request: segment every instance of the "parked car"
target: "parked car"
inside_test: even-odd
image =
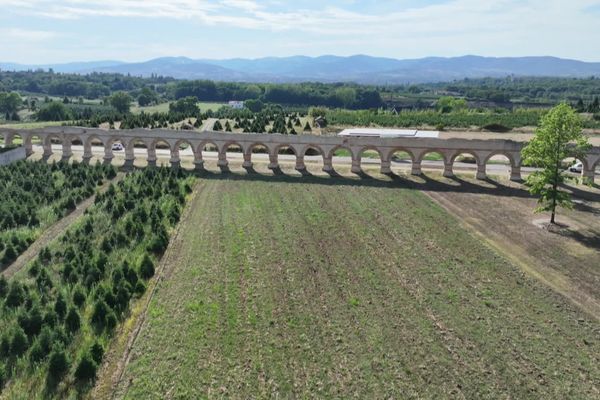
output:
[[[123,151],[124,149],[123,145],[120,143],[114,143],[112,146],[112,150],[115,151]]]
[[[583,169],[583,164],[580,162],[578,162],[576,163],[570,167],[569,166],[569,171],[575,173],[581,173]]]

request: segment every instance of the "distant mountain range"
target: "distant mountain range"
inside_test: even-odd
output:
[[[276,58],[211,60],[205,59],[196,60],[184,57],[165,57],[137,63],[128,63],[117,61],[80,62],[50,65],[23,65],[0,62],[0,69],[17,71],[52,68],[56,72],[87,74],[94,72],[117,73],[147,77],[154,74],[181,79],[206,79],[219,81],[246,82],[297,82],[308,81],[331,82],[353,82],[369,84],[395,84],[449,81],[468,78],[519,76],[585,77],[600,76],[600,63],[592,63],[552,57],[525,57],[497,58],[474,56],[468,56],[449,58],[433,57],[404,60],[357,55],[348,57],[331,56],[311,57],[300,56]]]

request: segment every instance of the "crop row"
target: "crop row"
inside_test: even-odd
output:
[[[537,126],[541,118],[548,111],[543,109],[515,109],[514,111],[492,112],[494,111],[464,110],[442,113],[434,110],[416,111],[403,111],[399,113],[383,112],[368,110],[355,111],[341,110],[328,110],[327,115],[328,122],[333,125],[356,126],[369,126],[374,125],[386,127],[409,127],[428,126],[442,129],[446,127],[463,128],[476,127],[480,128],[495,127],[507,130],[527,126]],[[584,120],[585,128],[592,128],[599,127],[600,123],[594,120]]]
[[[154,275],[155,263],[165,250],[168,244],[170,231],[179,220],[186,194],[190,193],[192,178],[183,173],[164,169],[147,169],[129,174],[116,185],[111,185],[104,194],[99,194],[82,219],[48,247],[44,248],[28,268],[8,281],[0,277],[0,324],[3,328],[0,334],[0,383],[8,393],[31,393],[30,398],[51,396],[57,393],[70,393],[74,390],[86,390],[93,381],[104,352],[117,325],[127,316],[131,299],[144,293],[147,280]]]
[[[39,235],[47,226],[74,210],[77,204],[94,193],[97,186],[102,184],[105,179],[113,179],[116,173],[114,167],[97,164],[93,166],[75,163],[54,163],[49,166],[45,163],[23,161],[0,168],[0,196],[1,200],[0,205],[0,270],[13,262]]]

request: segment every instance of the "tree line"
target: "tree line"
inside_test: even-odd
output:
[[[0,71],[0,92],[11,92],[62,97],[82,97],[88,99],[101,99],[119,91],[126,92],[145,106],[160,98],[163,102],[193,95],[202,101],[221,101],[259,99],[272,103],[355,108],[366,108],[379,107],[378,100],[392,103],[401,96],[410,105],[427,105],[429,97],[435,99],[446,94],[464,97],[471,101],[479,101],[554,104],[564,101],[575,103],[580,99],[590,103],[600,91],[600,79],[595,77],[585,78],[517,77],[469,79],[439,83],[380,86],[336,83],[263,84],[176,80],[168,77],[154,76],[146,78],[110,73],[95,73],[84,75],[39,70],[18,72]]]
[[[192,81],[177,81],[171,78],[159,77],[145,78],[113,74],[94,73],[89,75],[67,74],[39,71],[16,72],[0,71],[0,92],[18,92],[24,94],[64,97],[80,97],[88,99],[102,99],[110,96],[117,92],[125,92],[136,100],[143,106],[159,101],[175,100],[191,96],[195,97],[200,101],[260,100],[264,102],[283,104],[306,105],[321,105],[333,107],[358,108],[376,108],[383,105],[378,88],[353,84],[333,84],[311,83],[287,84],[261,84],[217,82],[200,80]]]
[[[55,73],[51,71],[38,70],[17,72],[7,71],[0,71],[0,92],[8,92],[15,91],[26,94],[44,95],[62,97],[83,97],[89,99],[98,99],[109,96],[116,91],[141,92],[144,87],[151,87],[153,91],[161,93],[166,83],[176,81],[172,78],[164,77],[156,77],[144,78],[126,75],[106,73],[93,73],[85,75],[62,73]]]

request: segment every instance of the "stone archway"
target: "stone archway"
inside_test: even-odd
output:
[[[325,166],[325,152],[320,146],[316,145],[306,145],[300,152],[298,158],[297,156],[296,169],[299,171],[310,173],[317,173],[324,170]]]
[[[437,149],[425,149],[418,155],[413,164],[419,165],[420,174],[422,174],[423,165],[427,169],[431,169],[435,170],[440,169],[441,165],[443,169],[442,175],[445,177],[453,177],[454,175],[452,167],[451,158],[448,153],[443,150]]]
[[[450,161],[452,168],[453,174],[456,168],[465,165],[471,165],[475,164],[477,168],[476,179],[482,180],[487,178],[485,169],[485,165],[483,161],[479,155],[475,152],[470,150],[461,150],[457,151],[451,156]]]
[[[244,151],[244,146],[237,142],[231,141],[222,145],[218,154],[218,161],[217,166],[223,169],[229,169],[230,159],[238,158],[243,157]],[[229,158],[227,157],[229,153]]]
[[[355,171],[360,172],[360,163],[356,159],[354,151],[348,146],[344,145],[338,145],[331,149],[327,157],[331,162],[332,166],[329,172],[334,172],[335,170],[332,164],[347,162],[349,158],[352,166]],[[324,167],[327,168],[327,165]]]
[[[167,140],[162,138],[158,138],[153,141],[148,149],[148,165],[157,165],[159,166],[169,164],[173,161],[173,151],[172,146]]]
[[[195,161],[196,159],[196,149],[193,144],[189,140],[185,139],[180,139],[175,142],[171,151],[171,165],[176,167],[180,167],[186,164],[182,162],[182,158],[188,159],[192,156]]]
[[[195,154],[195,160],[194,162],[197,169],[205,170],[207,164],[207,160],[218,159],[220,151],[219,143],[215,141],[209,140],[204,140],[196,147]]]
[[[398,168],[409,167],[409,171],[412,173],[415,162],[415,158],[414,154],[410,149],[404,148],[394,148],[389,151],[388,156],[388,161],[392,172],[394,168]]]
[[[387,173],[391,172],[389,169],[389,165],[387,162],[387,158],[383,157],[382,153],[377,147],[373,146],[366,146],[357,151],[356,158],[360,172],[364,172],[365,169],[368,169],[368,165],[372,164],[378,167],[381,172]],[[354,169],[355,163],[353,159],[353,172],[355,172]],[[384,165],[387,166],[383,172],[382,170]],[[367,168],[363,168],[363,164],[367,165]]]
[[[54,152],[53,146],[57,146],[60,145],[61,153],[64,151],[64,138],[57,133],[50,133],[44,137],[43,142],[43,154],[42,158],[45,160],[49,160],[53,156]],[[69,148],[70,151],[70,145]],[[61,157],[62,159],[62,154]]]
[[[271,153],[268,146],[261,142],[256,142],[251,144],[246,147],[246,151],[244,153],[244,162],[242,166],[247,169],[254,168],[255,163],[256,159],[253,159],[253,155],[262,159],[267,159]]]
[[[521,180],[521,176],[520,159],[518,164],[514,157],[511,153],[500,151],[496,151],[489,154],[484,161],[484,163],[486,170],[486,175],[499,175],[499,169],[492,166],[497,165],[501,165],[508,166],[510,171],[509,175],[511,180],[516,181]]]
[[[293,145],[285,143],[286,144],[280,144],[275,147],[274,150],[270,156],[270,160],[269,169],[274,170],[281,169],[282,162],[284,164],[294,163],[294,168],[298,167],[299,157],[299,152]]]
[[[25,140],[24,145],[26,149],[26,152],[27,156],[34,154],[34,146],[43,146],[44,141],[42,135],[34,133],[31,133],[25,137]]]
[[[139,166],[147,165],[147,163],[149,156],[149,147],[147,141],[139,137],[135,137],[128,140],[125,152],[125,162],[127,166],[134,166],[136,163]],[[143,164],[140,162],[142,159],[145,163]]]

